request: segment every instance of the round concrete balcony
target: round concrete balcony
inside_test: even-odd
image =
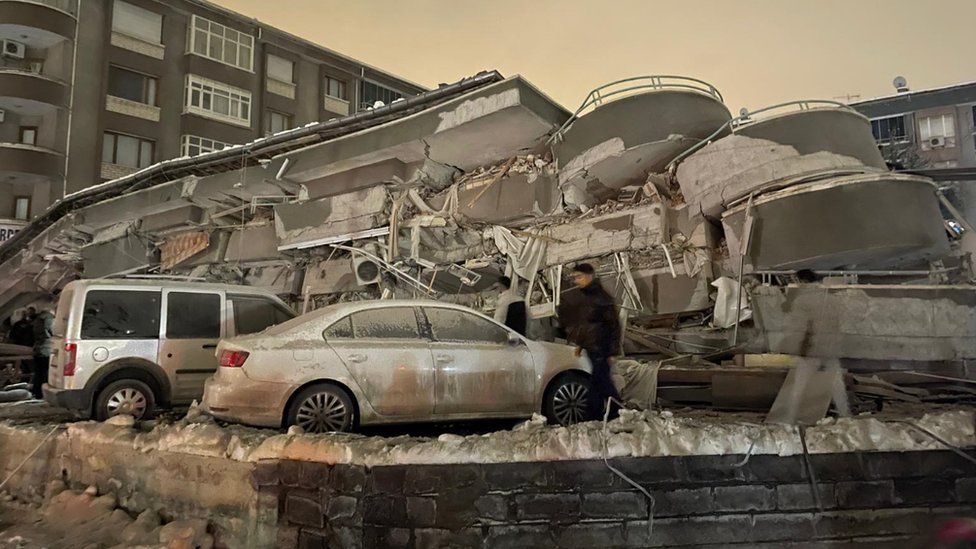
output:
[[[727,124],[731,116],[718,91],[711,85],[698,80],[681,77],[652,76],[629,79],[609,84],[593,91],[554,139],[553,150],[560,167],[560,184],[571,203],[591,205],[612,197],[624,186],[644,183],[648,174],[662,172],[672,159]]]
[[[14,180],[19,181],[35,181],[41,178],[56,179],[61,177],[64,165],[64,158],[60,153],[46,148],[16,143],[0,143],[0,181]]]
[[[8,107],[13,103],[15,111],[20,108],[15,105],[31,106],[46,105],[60,108],[67,106],[69,94],[68,87],[64,82],[35,73],[21,70],[0,69],[0,98],[4,98],[2,103]]]
[[[802,155],[826,152],[854,158],[865,166],[885,169],[886,165],[872,134],[870,120],[849,107],[837,105],[823,107],[803,108],[757,119],[753,122],[739,125],[734,129],[734,134],[771,141],[784,145],[792,146]]]
[[[33,1],[15,0],[0,0],[0,37],[16,40],[24,35],[43,34],[49,33],[63,38],[74,39],[76,27],[76,20],[73,14],[75,4],[70,0],[37,0]]]
[[[731,257],[739,258],[747,218],[752,217],[752,229],[745,260],[753,271],[781,270],[890,269],[920,261],[941,258],[948,250],[949,245],[934,183],[926,178],[890,173],[870,173],[825,178],[762,194],[750,205],[745,198],[723,214],[722,221]]]

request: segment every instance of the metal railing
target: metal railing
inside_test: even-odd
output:
[[[572,115],[548,140],[547,144],[557,142],[579,116],[590,107],[599,107],[612,98],[618,99],[625,94],[648,90],[671,89],[685,89],[707,94],[721,102],[725,101],[716,87],[705,81],[689,77],[670,75],[648,75],[628,78],[611,82],[590,91],[580,106]]]
[[[797,111],[804,111],[821,106],[839,107],[857,113],[853,107],[843,103],[831,100],[799,100],[782,103],[766,107],[753,111],[742,109],[739,116],[733,118],[724,124],[707,137],[695,144],[672,160],[666,167],[666,171],[670,172],[684,159],[705,146],[728,129],[735,129],[741,126],[755,121],[755,115],[768,113],[772,111],[783,109],[787,107],[797,107]]]

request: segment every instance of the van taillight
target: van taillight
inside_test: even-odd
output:
[[[66,358],[63,365],[63,376],[73,376],[75,373],[77,350],[77,345],[74,343],[67,343],[64,348],[66,352]]]
[[[223,350],[220,356],[219,366],[224,367],[242,367],[249,355],[249,353],[244,351],[237,351]]]

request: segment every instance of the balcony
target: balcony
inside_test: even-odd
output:
[[[159,122],[161,109],[159,107],[122,98],[109,95],[106,98],[106,110],[151,121]]]
[[[24,103],[44,104],[59,107],[67,106],[69,93],[67,84],[62,81],[27,70],[0,68],[0,97],[21,99]]]
[[[62,176],[64,161],[62,155],[56,151],[42,147],[17,143],[0,143],[0,177],[10,180],[35,181],[39,179],[57,179]]]
[[[75,0],[0,0],[0,19],[3,23],[0,27],[0,34],[7,38],[18,39],[21,34],[27,33],[29,37],[35,33],[45,34],[49,33],[62,38],[74,39],[76,27],[75,10]]]

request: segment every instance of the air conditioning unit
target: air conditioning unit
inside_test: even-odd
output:
[[[945,146],[945,137],[939,136],[930,138],[929,142],[930,148],[941,148]]]
[[[382,268],[378,263],[367,257],[361,254],[354,253],[352,257],[352,267],[357,280],[357,284],[362,285],[374,284],[380,282],[382,272]]]
[[[11,40],[3,40],[2,45],[3,49],[2,56],[17,59],[24,59],[26,51],[26,45],[23,43]]]

